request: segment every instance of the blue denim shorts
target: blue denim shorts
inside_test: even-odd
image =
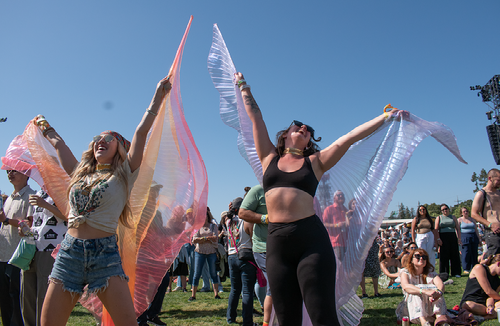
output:
[[[95,239],[79,239],[66,234],[56,258],[52,271],[49,277],[50,281],[57,284],[62,284],[64,290],[71,292],[82,294],[85,286],[88,285],[88,292],[93,293],[104,290],[108,285],[109,278],[113,276],[118,276],[128,281],[128,277],[126,276],[122,267],[122,263],[118,248],[116,235],[108,237]]]

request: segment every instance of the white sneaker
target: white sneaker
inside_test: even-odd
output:
[[[182,287],[178,286],[176,288],[171,291],[174,292],[179,290],[182,290]]]

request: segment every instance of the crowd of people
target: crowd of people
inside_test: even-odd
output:
[[[388,119],[406,114],[395,108],[359,126],[320,151],[313,127],[295,120],[277,135],[277,144],[272,144],[259,108],[242,74],[237,72],[234,79],[241,91],[245,109],[253,125],[256,150],[263,168],[263,184],[246,189],[245,196],[233,199],[217,224],[209,208],[203,214],[204,222],[181,249],[178,256],[157,287],[157,293],[148,308],[137,318],[119,250],[116,231],[119,223],[126,226],[130,223],[130,193],[141,165],[146,140],[162,102],[172,88],[168,77],[160,81],[152,101],[139,124],[131,143],[117,132],[107,131],[95,136],[79,162],[58,133],[42,117],[34,121],[57,153],[62,166],[71,179],[67,194],[70,210],[63,215],[45,189],[36,194],[28,185],[29,171],[8,169],[7,174],[15,190],[6,200],[0,215],[2,226],[0,233],[0,306],[3,325],[65,325],[84,289],[97,295],[116,325],[145,325],[149,322],[164,326],[158,315],[166,292],[180,290],[187,292],[187,284],[191,285],[191,293],[186,303],[195,304],[200,279],[204,278],[202,291],[213,291],[214,300],[221,300],[222,279],[229,276],[231,285],[226,316],[227,324],[236,323],[238,303],[241,297],[243,326],[254,326],[254,297],[258,298],[263,312],[264,326],[270,325],[272,309],[280,325],[302,325],[304,304],[312,325],[339,325],[335,296],[337,259],[341,261],[348,245],[347,235],[357,203],[352,199],[346,208],[343,191],[335,191],[332,205],[325,208],[322,216],[316,215],[314,199],[320,178],[339,161],[352,144],[370,135]],[[384,230],[374,241],[368,254],[361,284],[363,298],[367,298],[365,277],[372,277],[375,297],[380,297],[379,287],[403,290],[403,299],[397,310],[399,317],[408,316],[412,322],[424,325],[450,323],[444,298],[445,284],[465,272],[469,277],[460,307],[477,316],[496,318],[496,306],[500,307],[500,222],[498,215],[500,208],[500,170],[489,171],[487,185],[477,193],[470,211],[463,206],[460,218],[453,216],[448,205],[441,205],[441,215],[432,218],[422,204],[411,224]],[[23,236],[32,234],[38,250],[28,268],[22,270],[8,263]],[[172,214],[192,222],[194,211],[189,208]],[[436,256],[440,258],[439,273],[435,272]],[[55,260],[51,253],[58,248]],[[478,248],[483,248],[483,254],[478,255]]]

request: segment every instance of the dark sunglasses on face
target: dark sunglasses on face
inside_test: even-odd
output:
[[[6,170],[7,174],[13,173],[17,173],[17,171],[15,170]]]
[[[386,254],[395,253],[395,251],[393,250],[388,250],[390,251],[386,251]]]
[[[410,250],[414,250],[418,248],[416,247],[410,247]]]
[[[427,260],[428,258],[428,256],[426,255],[414,254],[414,258],[418,260],[423,259],[423,260]]]
[[[115,137],[109,134],[105,134],[107,135],[97,135],[93,137],[93,141],[96,143],[97,143],[103,138],[106,143],[110,143],[114,138]]]
[[[314,137],[314,133],[315,131],[311,126],[307,125],[305,125],[307,130],[307,131],[311,133],[311,137]],[[292,124],[293,124],[299,127],[299,128],[303,126],[304,124],[302,122],[295,120],[293,120]]]

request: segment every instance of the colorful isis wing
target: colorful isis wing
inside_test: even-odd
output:
[[[213,82],[220,95],[220,116],[225,124],[237,130],[238,134],[237,141],[238,150],[243,157],[251,166],[260,184],[262,184],[262,168],[256,150],[253,137],[252,124],[245,110],[241,94],[237,86],[234,82],[234,73],[237,72],[225,43],[219,30],[217,24],[214,24],[213,31],[213,40],[208,59],[208,69]]]
[[[362,302],[355,293],[360,282],[365,260],[399,182],[405,174],[411,155],[422,140],[429,136],[433,137],[450,151],[461,162],[466,163],[461,156],[453,132],[443,124],[423,120],[414,115],[410,114],[403,119],[401,113],[398,117],[384,123],[378,130],[368,137],[354,144],[337,164],[322,177],[314,201],[314,205],[317,215],[322,218],[330,236],[337,260],[336,293],[339,320],[342,325],[358,325],[364,308]],[[260,183],[262,179],[262,168],[258,159],[253,141],[252,126],[243,106],[239,89],[234,84],[232,79],[235,69],[225,43],[218,28],[214,25],[213,42],[208,61],[209,70],[215,86],[221,92],[220,113],[224,122],[238,131],[238,147],[241,154],[251,166]],[[342,193],[345,200],[334,202],[334,193]],[[304,308],[303,325],[312,325]]]

